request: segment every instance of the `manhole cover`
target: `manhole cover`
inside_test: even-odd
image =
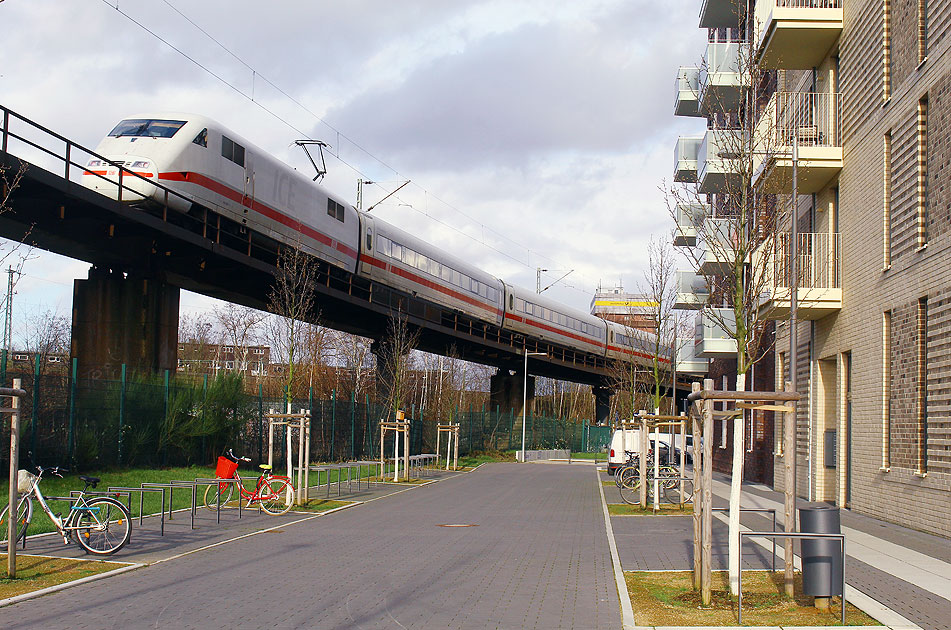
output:
[[[451,524],[438,524],[437,526],[441,527],[454,528],[477,527],[477,524],[453,523]]]

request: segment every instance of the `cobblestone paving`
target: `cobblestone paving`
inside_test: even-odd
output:
[[[227,627],[234,628],[620,628],[620,613],[594,472],[588,467],[495,464],[478,471],[313,520],[284,527],[129,573],[0,609],[0,628],[93,628],[136,627],[191,628]]]

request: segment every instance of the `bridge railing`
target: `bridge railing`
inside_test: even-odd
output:
[[[36,162],[60,164],[49,171],[60,174],[68,181],[76,181],[73,176],[77,168],[80,174],[92,175],[117,186],[117,200],[123,202],[123,190],[133,199],[145,199],[144,195],[122,182],[127,177],[137,178],[163,191],[164,207],[167,213],[169,197],[175,197],[191,204],[191,200],[166,186],[127,169],[120,163],[115,162],[0,104],[2,115],[2,130],[0,130],[0,153],[9,154],[11,146],[21,142],[27,149],[27,153],[31,152],[42,159]],[[87,170],[86,164],[92,157],[119,170],[116,179]],[[16,132],[11,129],[11,121],[18,121],[26,125],[26,130]],[[83,163],[76,162],[77,152],[86,158]],[[51,142],[62,144],[54,149],[45,146]],[[32,156],[24,155],[18,157],[29,158]]]

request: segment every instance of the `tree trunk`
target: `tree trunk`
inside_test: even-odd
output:
[[[736,597],[739,592],[739,580],[740,562],[742,561],[738,537],[740,528],[740,507],[742,488],[745,442],[744,438],[745,430],[744,413],[733,419],[733,452],[729,520],[729,538],[728,542],[729,556],[729,573],[731,593]],[[746,373],[737,374],[736,391],[746,391]]]
[[[713,463],[712,459],[713,405],[713,400],[703,400],[703,444],[702,471],[703,475],[702,494],[702,517],[701,529],[702,553],[701,599],[704,606],[710,606],[712,599],[712,569],[712,475]],[[713,379],[704,379],[704,390],[713,391]]]

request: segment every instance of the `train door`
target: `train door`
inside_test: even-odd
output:
[[[370,260],[378,258],[376,253],[377,241],[374,220],[366,214],[359,213],[361,230],[360,239],[360,270],[362,274],[372,276],[374,267]]]

